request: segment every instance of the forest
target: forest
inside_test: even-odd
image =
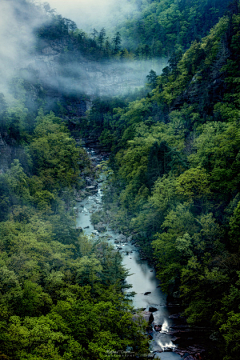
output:
[[[66,64],[84,57],[86,61],[134,61],[168,57],[168,66],[159,74],[149,68],[145,87],[123,96],[94,98],[91,106],[77,124],[69,121],[66,104],[77,96],[84,100],[84,90],[78,95],[57,90],[67,102],[59,103],[59,98],[50,100],[49,89],[35,70],[23,69],[11,81],[7,92],[0,95],[0,358],[5,360],[80,359],[109,359],[108,352],[130,349],[141,355],[148,351],[148,339],[144,334],[145,323],[132,322],[133,309],[129,298],[124,294],[125,282],[128,272],[122,265],[121,256],[106,243],[87,236],[75,226],[75,194],[86,187],[86,177],[96,178],[96,173],[85,150],[77,138],[86,138],[99,144],[111,154],[105,170],[104,211],[111,214],[111,227],[136,234],[136,240],[148,258],[154,262],[162,288],[172,301],[180,302],[184,309],[182,316],[186,318],[189,325],[207,327],[212,331],[213,350],[208,355],[208,359],[238,360],[240,353],[240,245],[240,152],[240,1],[211,0],[132,0],[137,6],[137,11],[114,29],[94,29],[90,35],[78,28],[74,22],[54,13],[47,3],[42,9],[26,0],[19,0],[26,12],[16,15],[23,21],[30,6],[32,17],[40,13],[48,19],[35,29],[36,43],[31,56],[38,56],[48,43],[56,48],[56,42],[63,44],[60,51],[59,63]]]
[[[130,228],[138,233],[138,240],[148,257],[155,261],[161,285],[172,298],[182,302],[185,308],[184,313],[189,324],[211,327],[220,352],[215,358],[238,359],[240,352],[239,345],[239,293],[239,244],[240,228],[239,211],[240,207],[239,188],[239,100],[240,96],[239,79],[240,74],[239,61],[240,26],[239,3],[231,3],[228,11],[201,41],[194,40],[186,52],[173,52],[168,65],[159,77],[153,71],[149,75],[148,92],[146,96],[130,102],[124,98],[112,101],[96,102],[89,114],[85,129],[94,137],[98,137],[103,146],[111,151],[110,166],[105,193],[105,209],[111,211],[113,225],[125,229]]]

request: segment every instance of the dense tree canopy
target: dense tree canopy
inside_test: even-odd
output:
[[[105,190],[105,205],[112,215],[112,223],[123,229],[129,228],[139,234],[135,237],[149,258],[154,257],[158,275],[164,289],[184,305],[189,324],[207,325],[213,329],[219,340],[219,354],[208,355],[215,359],[215,355],[226,360],[237,359],[239,354],[238,339],[240,326],[239,319],[239,179],[239,102],[240,90],[238,85],[239,71],[239,2],[231,5],[228,11],[201,41],[196,37],[187,51],[182,53],[184,46],[170,58],[169,65],[158,78],[152,71],[148,77],[148,95],[132,102],[124,101],[123,105],[107,109],[102,119],[108,118],[107,127],[103,119],[96,133],[103,145],[108,147],[112,153],[109,164],[113,172],[108,172],[108,183]],[[146,17],[141,23],[141,34],[147,34],[146,20],[159,21],[157,15],[162,1],[145,4]],[[203,35],[206,30],[201,24],[203,34],[198,30],[202,20],[201,16],[196,15],[200,2],[193,2],[192,25],[198,35]],[[170,35],[186,39],[188,25],[185,26],[185,33],[181,33],[181,22],[179,22],[179,33],[169,30]],[[96,118],[100,108],[97,102],[88,116]],[[172,3],[171,12],[174,6],[184,9],[183,1]],[[165,22],[171,13],[165,1],[166,11]],[[201,2],[201,6],[212,6],[211,2]],[[90,128],[93,132],[97,123],[92,122]],[[178,12],[177,19],[181,19],[181,13],[185,9]],[[156,10],[147,13],[150,6]],[[172,51],[171,46],[164,51]],[[132,22],[132,26],[136,26],[136,22]]]
[[[132,321],[132,307],[123,292],[127,272],[121,264],[121,256],[103,241],[97,241],[76,229],[73,209],[75,193],[86,186],[86,176],[95,176],[86,151],[75,140],[72,134],[100,142],[104,149],[111,152],[106,173],[104,192],[104,206],[111,219],[111,225],[123,231],[132,233],[147,257],[154,261],[162,288],[172,300],[182,305],[189,324],[209,327],[216,344],[208,355],[210,359],[238,360],[240,350],[240,261],[240,180],[239,176],[240,130],[239,120],[240,114],[240,12],[239,1],[235,0],[228,5],[228,0],[130,0],[135,6],[136,11],[114,29],[93,29],[90,35],[78,29],[74,22],[54,13],[48,5],[44,3],[46,21],[35,29],[36,41],[35,55],[40,56],[47,45],[59,47],[58,65],[77,63],[84,57],[85,61],[132,61],[168,57],[170,62],[160,75],[150,69],[145,88],[125,96],[102,99],[94,98],[90,109],[75,122],[67,118],[68,112],[74,115],[74,107],[68,110],[73,101],[86,101],[84,94],[61,94],[62,102],[46,100],[46,88],[39,82],[38,71],[22,69],[9,85],[7,97],[0,93],[0,354],[0,358],[8,360],[23,359],[33,360],[42,359],[109,359],[109,351],[124,350],[128,347],[141,354],[147,352],[148,340],[143,335],[144,327]],[[20,4],[43,14],[39,7],[24,0]]]

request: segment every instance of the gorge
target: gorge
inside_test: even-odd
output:
[[[240,162],[240,102],[240,50],[240,0],[125,0],[126,9],[118,14],[119,5],[113,0],[103,1],[113,9],[106,24],[99,26],[101,16],[95,10],[81,25],[56,13],[47,3],[30,0],[1,0],[0,5],[1,19],[0,28],[0,357],[6,360],[87,360],[117,358],[121,355],[138,358],[146,355],[160,359],[211,360],[239,360],[240,315],[239,310],[240,288],[239,246],[240,226]],[[90,17],[94,23],[86,24]]]

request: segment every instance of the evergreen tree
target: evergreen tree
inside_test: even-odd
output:
[[[121,36],[119,32],[117,32],[113,38],[112,40],[113,46],[113,53],[114,55],[118,53],[120,51],[121,47],[120,44],[121,46],[122,39],[121,41]]]

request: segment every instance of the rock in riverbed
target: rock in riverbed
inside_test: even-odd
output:
[[[136,321],[140,319],[141,317],[145,318],[143,319],[150,324],[153,322],[154,318],[152,313],[148,311],[143,311],[138,314],[133,315],[133,320]]]
[[[95,230],[100,231],[98,232],[102,232],[106,231],[107,226],[105,225],[107,224],[104,224],[100,222],[101,223],[99,223],[95,225],[94,226]]]
[[[159,310],[158,309],[152,306],[150,307],[149,308],[150,313],[151,312],[155,312]]]
[[[126,242],[127,239],[125,235],[121,234],[120,234],[118,238],[119,241],[122,242]]]
[[[156,330],[157,332],[161,331],[162,327],[162,325],[154,325],[155,332]]]

